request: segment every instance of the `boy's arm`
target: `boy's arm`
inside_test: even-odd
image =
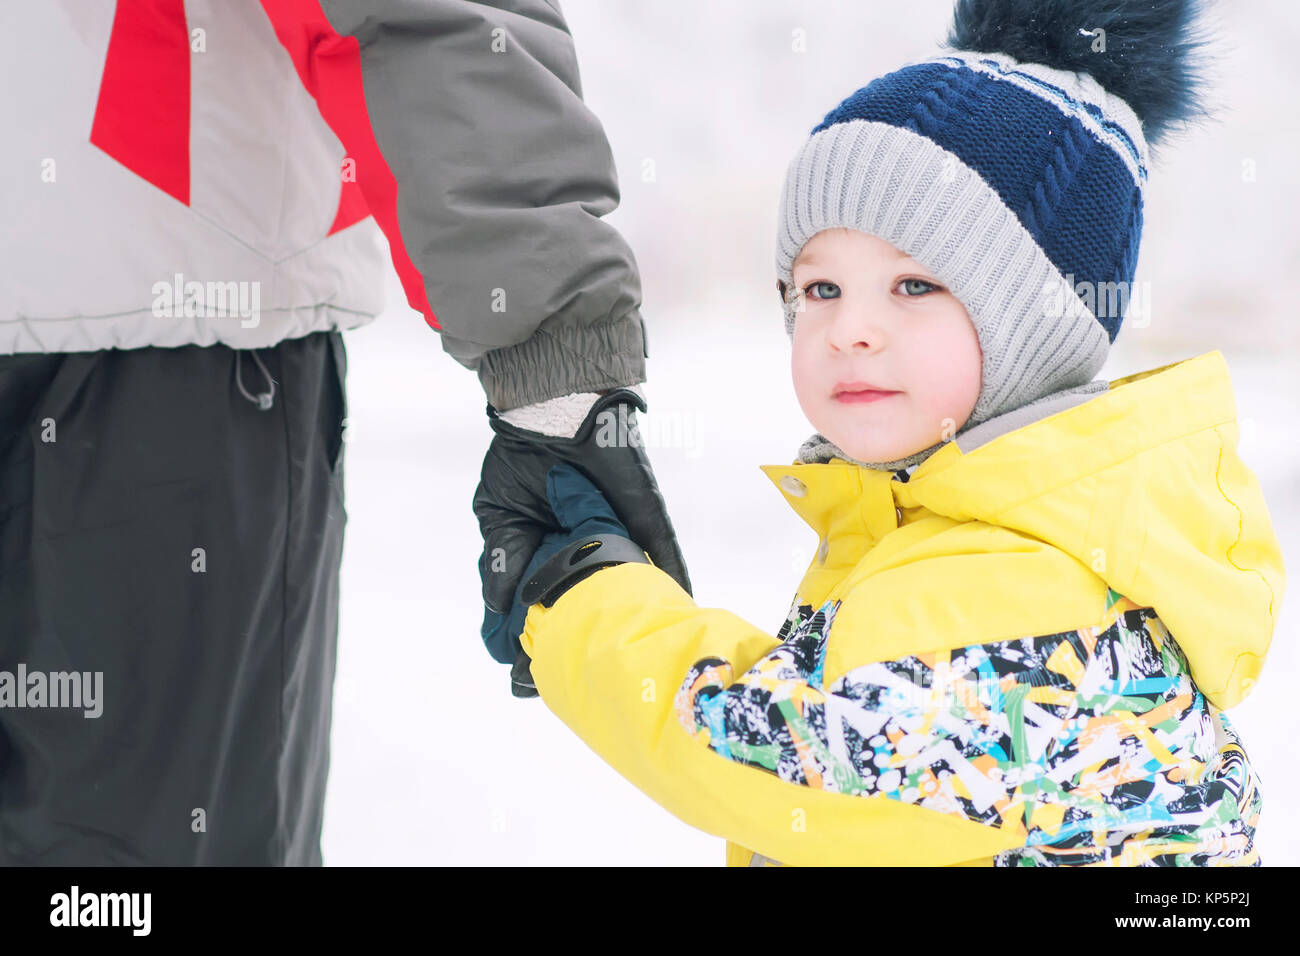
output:
[[[943,865],[984,857],[1021,844],[1022,836],[894,799],[850,795],[790,781],[760,767],[744,765],[713,750],[693,719],[694,702],[703,685],[727,671],[741,675],[782,643],[729,611],[700,607],[667,574],[653,565],[629,563],[603,569],[570,588],[550,607],[532,605],[520,640],[530,657],[537,689],[552,711],[611,766],[684,822],[789,864]],[[813,698],[822,692],[806,685],[784,691]]]
[[[946,865],[1024,848],[1024,858],[1053,866],[1100,862],[1250,865],[1260,795],[1246,752],[1223,718],[1198,691],[1185,658],[1157,614],[1110,590],[1102,614],[1075,627],[858,662],[826,688],[824,662],[834,626],[846,637],[860,632],[864,607],[874,619],[904,620],[909,631],[923,635],[944,630],[930,617],[936,604],[875,590],[854,592],[802,616],[798,626],[781,642],[724,610],[698,607],[663,571],[649,564],[623,564],[598,571],[563,594],[551,608],[531,608],[523,637],[540,694],[551,709],[614,768],[684,821],[787,864]]]

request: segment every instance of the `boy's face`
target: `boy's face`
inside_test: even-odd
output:
[[[868,462],[898,460],[950,437],[968,420],[980,393],[982,356],[976,332],[963,305],[920,264],[883,239],[853,229],[838,228],[821,231],[806,243],[793,265],[794,293],[805,300],[795,319],[791,370],[798,400],[811,425],[851,457]],[[843,385],[871,386],[891,393],[838,392]]]

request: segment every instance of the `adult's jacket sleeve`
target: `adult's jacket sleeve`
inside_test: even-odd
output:
[[[725,758],[688,733],[675,712],[675,696],[696,662],[714,657],[730,663],[735,674],[743,673],[782,642],[726,610],[699,607],[671,577],[654,565],[629,563],[603,569],[571,587],[550,607],[532,606],[520,641],[531,658],[536,687],[550,709],[618,772],[687,824],[793,865],[948,865],[986,857],[1020,843],[1016,836],[932,810],[889,799],[871,799],[804,786]]]
[[[466,367],[477,371],[490,404],[502,411],[579,391],[595,391],[644,382],[645,339],[636,262],[625,240],[602,217],[616,208],[619,196],[612,154],[601,125],[583,101],[573,41],[558,5],[542,0],[260,0],[325,119],[345,146],[366,204],[387,236],[408,300],[440,334],[444,349]]]

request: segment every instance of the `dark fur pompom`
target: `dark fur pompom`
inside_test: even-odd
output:
[[[1125,100],[1138,116],[1149,144],[1158,144],[1174,126],[1208,114],[1203,102],[1204,71],[1196,52],[1210,41],[1195,35],[1195,23],[1203,7],[1203,0],[957,0],[948,46],[958,50],[1005,53],[1019,60],[1092,75],[1103,88]]]

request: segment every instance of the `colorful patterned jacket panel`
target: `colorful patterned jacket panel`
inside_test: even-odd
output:
[[[1260,865],[1254,839],[1262,792],[1233,726],[1196,688],[1180,648],[1154,613],[1112,592],[1107,622],[1093,628],[969,646],[864,665],[823,686],[826,650],[840,599],[815,608],[796,597],[777,647],[737,679],[727,662],[716,658],[697,661],[674,698],[677,713],[686,730],[720,756],[806,787],[908,803],[1013,833],[1022,845],[991,857],[992,865]],[[775,862],[755,853],[751,866]]]

